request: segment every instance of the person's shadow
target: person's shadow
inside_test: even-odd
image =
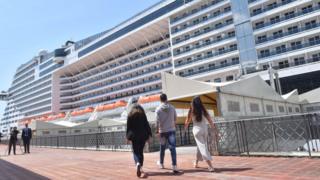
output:
[[[162,169],[162,171],[152,172],[148,171],[150,172],[146,172],[146,176],[141,178],[147,178],[151,176],[151,177],[154,176],[168,176],[166,177],[175,176],[180,176],[184,174],[184,170],[180,170],[178,173],[174,173],[173,174],[172,169],[171,169],[166,168]],[[167,171],[164,171],[165,170]]]
[[[180,171],[182,172],[176,173],[171,172],[171,169],[164,169],[169,171],[158,172],[160,171],[154,172],[146,172],[146,176],[141,178],[146,178],[154,176],[180,176],[184,174],[195,173],[203,172],[204,173],[209,173],[208,169],[206,168],[196,168],[192,169],[184,169]],[[253,168],[215,168],[215,171],[211,173],[233,172],[238,172],[250,170]]]

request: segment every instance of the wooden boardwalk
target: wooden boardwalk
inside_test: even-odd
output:
[[[4,156],[5,146],[0,147],[0,180],[18,180],[59,179],[73,179],[77,180],[86,179],[127,179],[137,179],[135,176],[135,168],[133,164],[132,154],[127,152],[88,151],[84,150],[70,150],[42,148],[31,148],[31,154],[21,155],[19,147],[18,150],[19,155]],[[203,162],[198,170],[192,167],[192,162],[194,158],[194,148],[183,148],[178,150],[178,166],[183,172],[177,175],[173,175],[169,169],[161,170],[157,168],[156,162],[159,156],[158,153],[153,153],[145,154],[145,165],[144,169],[148,174],[147,179],[179,179],[183,180],[190,179],[286,179],[320,179],[320,159],[298,158],[282,158],[260,157],[214,157],[214,166],[218,172],[212,173],[207,172],[206,166]],[[165,166],[170,167],[170,154],[167,150],[166,155]]]

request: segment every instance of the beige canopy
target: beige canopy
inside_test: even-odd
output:
[[[190,104],[194,96],[200,96],[201,99],[206,108],[210,109],[214,111],[215,115],[219,115],[217,107],[217,86],[211,84],[180,77],[172,75],[168,73],[162,73],[162,88],[164,93],[166,93],[169,101],[171,103],[177,108],[182,109],[190,109]]]
[[[176,108],[183,109],[190,109],[190,104],[194,96],[200,96],[201,100],[205,104],[206,108],[213,110],[216,117],[222,115],[218,109],[218,104],[221,103],[218,98],[219,94],[224,94],[235,95],[241,97],[255,98],[260,99],[267,100],[275,102],[288,102],[266,83],[261,77],[257,76],[247,78],[236,81],[229,82],[223,83],[215,83],[203,82],[189,79],[177,76],[168,73],[162,72],[162,84],[163,92],[167,94],[169,100]]]

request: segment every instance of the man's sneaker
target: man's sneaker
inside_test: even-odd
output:
[[[215,172],[215,169],[212,167],[208,167],[209,172]]]
[[[164,165],[159,162],[161,161],[157,161],[157,164],[160,169],[164,169]]]
[[[172,166],[172,168],[173,173],[175,173],[175,174],[180,172],[178,171],[180,170],[178,170],[176,165]]]
[[[141,176],[141,167],[140,163],[137,163],[137,167],[136,165],[137,171],[136,173],[138,178],[139,177]]]

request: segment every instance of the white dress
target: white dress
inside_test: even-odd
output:
[[[193,132],[194,136],[197,146],[197,160],[199,161],[206,160],[212,160],[212,158],[208,149],[207,138],[208,140],[208,127],[206,118],[203,115],[201,122],[196,121],[196,120],[195,116],[192,117],[193,125]]]

